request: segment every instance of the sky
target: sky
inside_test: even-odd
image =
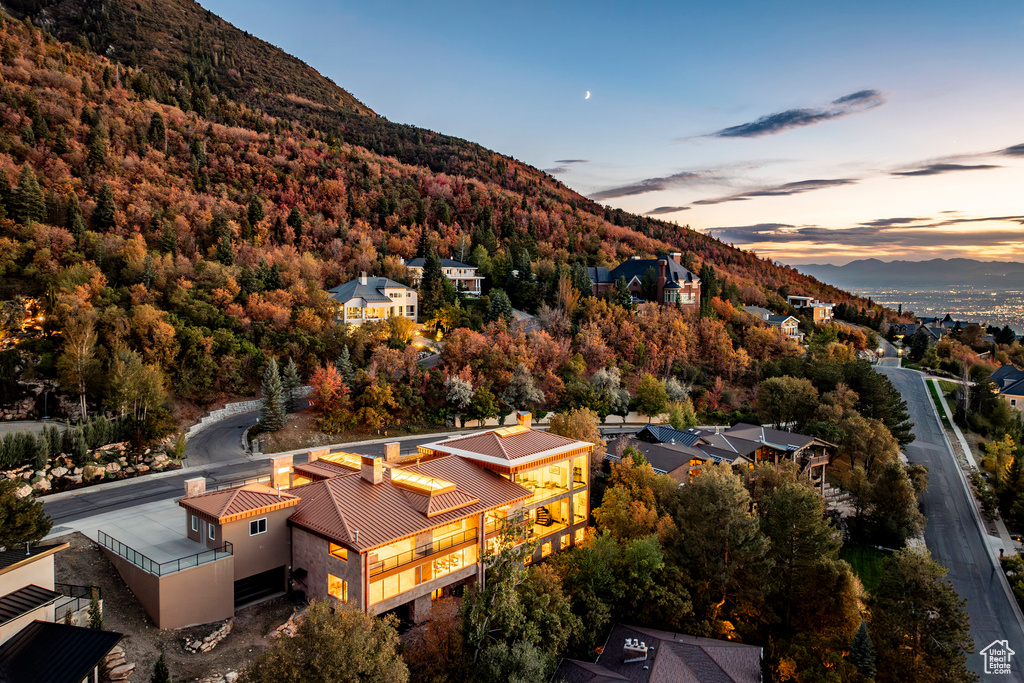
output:
[[[984,260],[1024,261],[1024,4],[1017,2],[821,2],[444,2],[317,0],[201,0],[201,4],[239,27],[299,57],[390,120],[457,135],[543,169],[573,189],[601,203],[683,224],[784,263],[843,263],[860,258],[921,260],[967,256]]]

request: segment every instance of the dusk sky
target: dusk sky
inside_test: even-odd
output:
[[[383,116],[466,138],[546,170],[572,188],[600,202],[678,222],[786,263],[843,262],[864,257],[919,260],[954,256],[1021,261],[1024,257],[1024,6],[1020,2],[700,3],[517,2],[490,7],[476,2],[201,0],[201,4],[237,25],[303,59]]]

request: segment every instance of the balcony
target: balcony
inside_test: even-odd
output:
[[[230,542],[226,542],[218,548],[205,550],[184,555],[163,561],[157,561],[121,542],[113,538],[101,530],[97,530],[97,543],[142,570],[157,576],[163,576],[211,562],[233,555],[233,546]],[[186,551],[206,546],[187,539],[182,539],[182,550]]]
[[[828,454],[822,454],[810,456],[804,459],[804,468],[810,468],[829,464],[829,458]]]
[[[435,540],[431,543],[423,545],[370,564],[369,571],[370,577],[402,567],[437,554],[443,553],[456,546],[478,540],[478,530],[475,528]]]

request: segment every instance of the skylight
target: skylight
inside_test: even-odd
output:
[[[530,428],[523,425],[514,425],[512,426],[498,429],[493,432],[497,435],[502,438],[530,431]]]
[[[454,483],[415,472],[391,467],[391,480],[393,484],[413,491],[430,495],[455,490],[456,486]]]
[[[322,460],[334,463],[356,471],[361,470],[362,456],[356,454],[344,452],[339,452],[335,453],[331,453],[320,458]]]

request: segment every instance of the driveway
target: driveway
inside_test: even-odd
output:
[[[241,437],[246,428],[256,424],[258,410],[246,413],[241,413],[212,424],[188,440],[185,453],[185,468],[192,468],[219,462],[234,460],[245,456],[246,452],[242,445]]]
[[[1024,668],[1017,657],[1012,658],[1012,675],[984,675],[982,657],[977,653],[993,641],[1007,639],[1010,649],[1024,654],[1024,631],[1000,577],[985,533],[979,526],[974,515],[974,502],[965,489],[956,461],[932,407],[931,400],[921,374],[916,371],[879,366],[878,370],[889,378],[907,402],[916,440],[904,450],[912,464],[925,464],[929,469],[929,486],[919,499],[926,518],[925,541],[935,560],[950,570],[948,576],[961,598],[965,599],[976,652],[967,655],[968,666],[985,681],[1024,680]]]

